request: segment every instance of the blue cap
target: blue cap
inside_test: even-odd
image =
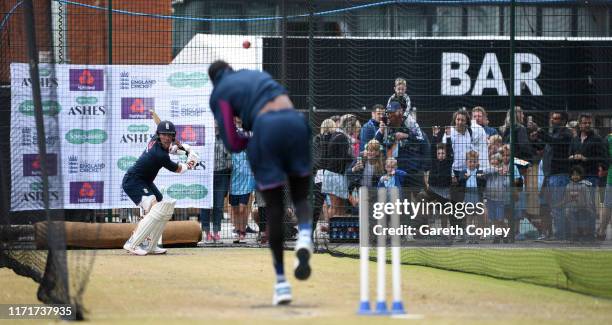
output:
[[[392,101],[387,105],[386,110],[389,112],[395,112],[401,109],[402,109],[401,105],[399,102],[395,101]]]

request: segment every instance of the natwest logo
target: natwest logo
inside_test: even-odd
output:
[[[40,154],[23,154],[23,176],[41,176],[42,172],[40,158]],[[53,153],[46,154],[47,172],[47,176],[57,176],[57,171],[58,159],[57,154]]]
[[[91,203],[103,203],[104,193],[104,182],[70,182],[70,204]]]
[[[137,98],[125,97],[121,99],[121,119],[150,119],[152,115],[150,110],[154,110],[154,98]]]
[[[176,136],[178,140],[182,143],[186,143],[190,145],[202,146],[205,142],[205,126],[185,125],[176,125]]]
[[[70,91],[103,91],[104,89],[103,70],[99,69],[70,69],[69,73],[70,83]]]

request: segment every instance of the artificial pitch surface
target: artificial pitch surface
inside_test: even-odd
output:
[[[403,295],[406,308],[410,314],[423,316],[422,320],[391,319],[384,317],[365,317],[354,314],[358,306],[359,288],[358,259],[333,257],[327,254],[317,254],[312,258],[313,274],[308,281],[300,282],[289,276],[293,289],[294,302],[289,307],[271,307],[273,275],[270,252],[266,249],[223,249],[182,248],[169,250],[168,256],[132,257],[120,250],[99,250],[84,298],[88,321],[96,323],[118,324],[163,323],[230,323],[269,324],[290,321],[305,324],[365,324],[395,322],[422,323],[426,324],[555,323],[603,324],[612,321],[612,300],[592,297],[558,289],[418,266],[402,266]],[[15,275],[11,270],[3,267],[0,271],[0,304],[19,303],[38,303],[35,297],[37,286],[31,279]],[[286,251],[285,259],[287,273],[291,274],[289,266],[293,264],[292,252]],[[370,264],[371,292],[373,297],[375,262]]]

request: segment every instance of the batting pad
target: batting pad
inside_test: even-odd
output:
[[[161,202],[167,204],[163,211],[162,219],[157,223],[156,223],[154,228],[149,235],[150,241],[148,246],[146,250],[149,252],[153,251],[157,245],[161,237],[167,222],[171,219],[176,201],[174,200],[165,200]]]
[[[130,239],[131,245],[133,247],[140,245],[148,236],[152,238],[152,243],[156,244],[167,222],[172,216],[176,200],[163,200],[153,206],[146,216],[139,223],[136,230]],[[160,232],[156,240],[154,241],[151,235]]]

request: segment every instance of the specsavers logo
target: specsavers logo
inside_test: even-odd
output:
[[[55,116],[61,111],[61,107],[57,101],[51,100],[42,101],[42,111],[43,115],[50,116]],[[19,112],[27,116],[34,116],[35,109],[33,100],[27,100],[22,102],[19,106]]]
[[[107,140],[108,136],[104,130],[98,129],[87,130],[79,129],[73,129],[66,133],[65,137],[66,141],[72,144],[99,144],[103,143]]]
[[[184,184],[174,184],[167,188],[167,193],[171,198],[176,199],[201,199],[206,197],[208,190],[203,185],[197,184],[186,185]]]
[[[178,88],[185,88],[189,87],[194,88],[199,88],[203,87],[207,84],[208,80],[208,76],[204,73],[200,72],[178,72],[170,75],[167,80],[168,84],[173,87]]]
[[[120,170],[125,171],[126,171],[133,165],[134,165],[137,160],[137,158],[133,156],[124,156],[117,161],[117,166]]]

